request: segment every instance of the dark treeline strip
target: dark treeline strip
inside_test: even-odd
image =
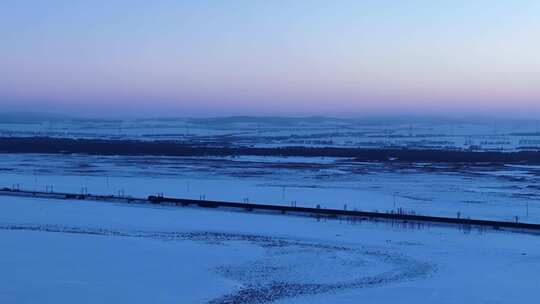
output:
[[[240,147],[220,147],[188,144],[171,141],[104,140],[96,139],[80,139],[37,137],[0,137],[0,152],[5,153],[73,154],[112,155],[132,155],[175,156],[238,156],[243,155],[266,156],[293,156],[316,157],[342,157],[353,158],[358,161],[403,162],[465,163],[507,163],[540,164],[540,152],[529,151],[517,152],[481,152],[450,150],[432,150],[383,148],[377,149],[344,148],[326,147],[321,148],[311,147],[290,147],[268,148]]]

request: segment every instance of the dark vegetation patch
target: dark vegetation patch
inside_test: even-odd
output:
[[[359,162],[367,161],[392,163],[415,162],[447,163],[460,164],[501,164],[505,163],[540,164],[540,152],[531,151],[511,152],[478,152],[458,150],[398,149],[397,148],[377,149],[344,148],[330,147],[294,147],[262,148],[238,146],[195,145],[171,141],[154,141],[150,142],[131,140],[70,139],[66,138],[34,137],[5,137],[0,139],[0,152],[9,153],[75,154],[110,155],[143,155],[166,156],[236,156],[243,155],[266,156],[336,157],[351,158]]]

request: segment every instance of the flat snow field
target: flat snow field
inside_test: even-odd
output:
[[[52,187],[54,191],[80,193],[83,189],[92,194],[116,195],[123,193],[130,196],[145,197],[159,193],[173,197],[198,199],[202,196],[209,200],[223,200],[241,202],[247,198],[250,202],[289,205],[294,201],[298,206],[342,209],[346,206],[350,210],[395,212],[399,209],[424,215],[455,217],[510,221],[514,221],[516,216],[520,222],[540,223],[540,167],[493,164],[486,165],[416,164],[362,163],[346,159],[324,158],[258,157],[157,157],[147,156],[133,157],[111,156],[19,154],[0,154],[0,188],[17,186],[26,190],[46,191]]]
[[[313,218],[176,207],[22,198],[0,197],[0,303],[306,303],[535,303],[538,298],[540,263],[540,235],[474,230],[446,227],[406,227],[385,222],[350,222],[335,220],[318,221]]]

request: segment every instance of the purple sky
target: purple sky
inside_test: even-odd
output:
[[[5,0],[0,3],[0,104],[7,110],[28,110],[104,116],[127,115],[205,116],[251,114],[258,115],[326,115],[349,116],[372,114],[484,114],[522,116],[540,115],[540,0],[469,1],[387,0],[301,1],[205,1],[49,1]]]

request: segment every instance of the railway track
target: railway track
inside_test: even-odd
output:
[[[102,195],[69,193],[63,192],[52,192],[32,191],[4,188],[0,190],[0,196],[25,197],[48,199],[77,200],[85,200],[118,203],[133,203],[189,207],[210,208],[218,208],[239,211],[307,216],[319,218],[325,218],[369,220],[398,221],[402,223],[423,223],[480,227],[498,230],[503,230],[520,231],[540,233],[540,224],[517,222],[488,220],[465,218],[456,218],[395,213],[370,212],[364,211],[317,208],[290,206],[282,205],[264,204],[206,200],[199,200],[167,197],[161,196],[150,196],[146,198],[139,198],[128,196]]]

